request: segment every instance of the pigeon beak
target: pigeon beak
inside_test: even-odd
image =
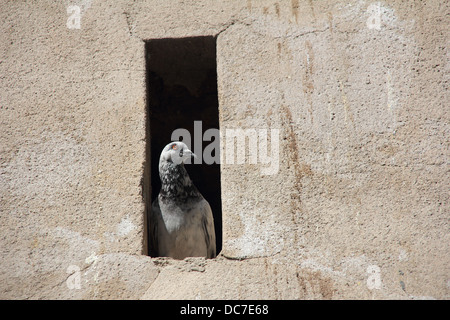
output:
[[[184,162],[187,160],[192,159],[196,159],[197,157],[191,150],[187,149],[185,150],[184,151],[183,157],[184,159],[183,163]],[[193,162],[188,162],[191,163]]]

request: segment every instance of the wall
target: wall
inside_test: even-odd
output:
[[[448,165],[448,60],[446,16],[450,7],[442,1],[226,1],[79,1],[2,1],[0,44],[0,215],[0,298],[104,298],[184,298],[395,299],[449,298]],[[223,224],[223,254],[214,260],[192,258],[182,261],[146,256],[143,192],[146,153],[146,100],[145,39],[217,36],[217,65],[220,129],[276,129],[280,139],[269,139],[269,148],[279,143],[279,170],[274,174],[263,174],[267,164],[253,163],[247,152],[242,164],[233,164],[225,157],[221,165]],[[70,4],[81,9],[78,21],[76,9],[67,11]]]

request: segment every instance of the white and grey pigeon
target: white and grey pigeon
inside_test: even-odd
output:
[[[149,219],[150,253],[154,256],[171,257],[177,259],[196,256],[210,258],[215,258],[216,250],[214,222],[211,207],[198,190],[191,180],[184,166],[186,160],[197,156],[182,142],[172,142],[164,147],[159,160],[159,172],[162,186],[159,195],[153,202]]]

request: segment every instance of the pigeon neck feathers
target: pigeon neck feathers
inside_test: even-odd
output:
[[[179,203],[183,203],[187,202],[192,199],[201,198],[202,196],[191,180],[183,164],[175,164],[172,162],[164,161],[160,166],[160,178],[162,184],[160,194],[163,200],[170,200]]]

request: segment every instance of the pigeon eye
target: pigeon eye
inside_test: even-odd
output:
[[[170,147],[174,150],[177,150],[177,146],[178,145],[174,144]]]

